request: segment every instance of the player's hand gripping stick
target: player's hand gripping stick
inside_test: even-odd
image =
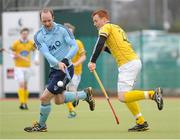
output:
[[[63,81],[58,81],[57,84],[59,87],[63,87],[64,85],[67,81],[67,80],[71,81],[71,77],[67,68],[65,70],[66,75]]]

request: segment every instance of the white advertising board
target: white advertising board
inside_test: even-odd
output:
[[[9,49],[14,41],[20,38],[19,34],[20,28],[21,30],[24,26],[25,27],[29,28],[30,32],[29,38],[32,39],[33,39],[34,33],[38,31],[40,25],[39,18],[39,13],[35,11],[31,12],[27,11],[29,12],[5,12],[2,14],[2,18],[3,24],[2,22],[3,40],[3,48],[9,50]],[[16,93],[16,92],[18,88],[18,84],[16,80],[14,80],[14,65],[13,58],[9,55],[7,53],[3,53],[3,89],[4,93],[8,94],[9,93]],[[31,70],[32,72],[32,74],[28,84],[29,91],[33,93],[39,93],[42,89],[42,76],[43,72],[41,72],[41,66],[32,64]]]

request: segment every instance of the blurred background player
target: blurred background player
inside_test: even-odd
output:
[[[94,69],[95,71],[96,65],[96,61],[98,57],[103,49],[112,55],[115,59],[118,66],[118,72],[119,70],[118,79],[118,84],[117,82],[118,90],[118,97],[121,102],[126,103],[126,104],[128,108],[134,116],[136,121],[136,125],[128,130],[129,131],[144,131],[149,129],[148,124],[145,120],[140,111],[140,108],[137,102],[138,100],[149,99],[154,100],[157,104],[159,110],[163,109],[162,88],[157,88],[156,90],[144,91],[137,90],[133,90],[133,87],[137,76],[141,69],[142,64],[136,53],[134,51],[129,41],[127,40],[126,33],[117,25],[110,23],[109,16],[108,12],[105,10],[99,10],[94,12],[93,11],[92,17],[94,24],[99,31],[99,34],[98,39],[94,48],[90,61],[88,65],[90,71],[93,72]],[[104,48],[105,43],[106,47]]]
[[[31,58],[31,53],[35,51],[35,49],[33,41],[28,39],[29,31],[29,29],[27,28],[22,28],[20,31],[20,39],[16,40],[13,44],[11,48],[11,49],[13,52],[15,67],[15,78],[18,82],[18,91],[17,91],[19,99],[20,104],[19,108],[23,110],[26,109],[24,110],[28,109],[27,102],[29,94],[28,87],[28,81],[30,77]]]
[[[36,46],[38,49],[43,55],[47,60],[51,69],[50,70],[48,83],[47,87],[43,92],[43,93],[40,98],[41,101],[39,118],[39,122],[35,122],[32,127],[25,127],[24,130],[28,132],[46,132],[47,130],[46,122],[48,118],[51,111],[51,100],[54,99],[56,105],[57,104],[58,105],[70,102],[81,99],[87,102],[91,111],[95,110],[95,102],[92,96],[92,88],[90,87],[87,88],[82,91],[74,92],[70,91],[66,91],[66,86],[69,82],[69,79],[65,82],[63,87],[60,87],[57,85],[58,81],[64,81],[64,80],[67,75],[67,70],[72,79],[74,72],[74,67],[72,64],[71,60],[77,52],[78,48],[73,34],[62,25],[54,22],[54,15],[52,10],[47,8],[46,8],[40,11],[40,19],[43,25],[40,29],[35,35],[34,38]]]
[[[76,92],[78,89],[79,84],[81,80],[82,69],[82,65],[83,63],[86,59],[86,52],[84,48],[84,46],[82,42],[80,40],[76,39],[77,47],[78,45],[78,50],[76,54],[72,59],[72,62],[74,66],[74,75],[72,79],[68,85],[67,84],[67,89],[68,91],[72,91]],[[69,110],[69,113],[68,118],[73,118],[77,115],[76,113],[73,105],[72,102],[68,102],[70,103],[67,103],[67,106]],[[74,35],[75,29],[75,28],[72,24],[68,23],[64,23],[64,24]]]

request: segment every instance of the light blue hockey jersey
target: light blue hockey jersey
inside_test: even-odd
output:
[[[50,67],[52,67],[56,69],[59,69],[57,64],[58,64],[59,60],[60,62],[63,58],[67,58],[70,64],[72,63],[71,60],[72,58],[76,53],[78,49],[75,39],[73,35],[67,28],[60,24],[58,24],[54,22],[51,30],[47,30],[43,25],[40,29],[34,36],[34,38],[35,44],[37,48],[45,57],[49,63]]]

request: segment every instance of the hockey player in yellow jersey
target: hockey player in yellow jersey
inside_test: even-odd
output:
[[[144,91],[138,90],[134,90],[133,87],[137,76],[141,69],[142,64],[139,58],[133,49],[131,44],[128,40],[126,34],[123,30],[122,28],[117,25],[110,23],[109,16],[108,12],[105,10],[99,10],[92,13],[92,17],[94,25],[99,30],[99,34],[98,39],[94,48],[92,55],[88,64],[89,69],[92,73],[94,69],[95,71],[96,65],[96,61],[102,50],[103,50],[111,54],[115,60],[118,66],[118,72],[119,70],[117,86],[118,86],[118,100],[126,104],[128,108],[133,115],[135,119],[136,123],[136,125],[128,130],[129,132],[134,131],[144,131],[149,129],[148,124],[145,120],[140,110],[140,108],[137,102],[137,101],[147,99],[154,100],[157,104],[158,109],[161,110],[163,109],[162,88],[157,88],[154,90]]]
[[[86,52],[84,48],[84,46],[82,42],[80,40],[76,39],[77,47],[78,45],[78,50],[76,54],[72,59],[72,60],[74,67],[74,75],[71,81],[67,86],[67,90],[72,91],[77,91],[78,89],[79,84],[81,79],[82,69],[82,65],[86,58]],[[76,115],[75,108],[73,107],[79,103],[74,102],[75,105],[73,106],[74,105],[70,102],[66,104],[68,105],[67,106],[69,110],[69,113],[68,118],[74,118]],[[74,33],[75,29],[75,28],[72,24],[68,23],[63,24],[73,33]]]
[[[31,52],[34,52],[35,50],[35,49],[33,41],[28,39],[29,29],[27,28],[22,28],[20,32],[20,39],[16,40],[13,44],[11,48],[11,49],[13,52],[14,56],[15,72],[15,79],[17,80],[18,84],[19,87],[17,92],[18,94],[20,104],[19,108],[23,110],[26,109],[24,110],[28,109],[27,102],[29,94],[28,88],[27,85],[28,80],[30,77],[30,69],[29,69],[31,65]]]

